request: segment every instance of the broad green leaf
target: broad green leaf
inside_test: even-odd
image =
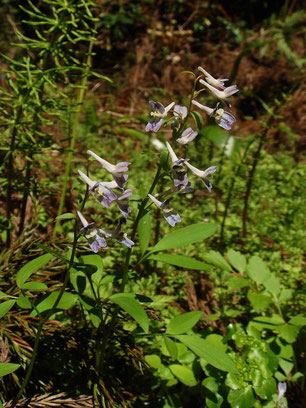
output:
[[[0,319],[13,307],[16,302],[16,300],[6,300],[0,304]]]
[[[230,277],[228,280],[228,285],[230,288],[237,289],[241,289],[241,288],[250,286],[251,281],[249,279],[233,277]]]
[[[45,284],[40,282],[27,282],[22,285],[22,289],[32,290],[43,291],[47,290],[48,288],[49,287]]]
[[[293,369],[294,365],[293,363],[284,359],[280,358],[279,361],[279,365],[287,376],[291,371]]]
[[[263,379],[261,386],[254,386],[254,390],[257,395],[261,398],[270,400],[272,397],[276,392],[276,382],[274,378],[270,377],[271,378]]]
[[[210,364],[215,367],[221,370],[234,373],[238,373],[237,369],[233,361],[229,355],[225,353],[221,347],[210,342],[197,336],[180,335],[175,337],[184,344],[197,355],[205,360]]]
[[[151,229],[150,214],[148,211],[140,220],[138,224],[138,233],[139,245],[141,253],[142,255],[146,251],[149,245],[150,241],[151,233]]]
[[[22,294],[20,294],[18,298],[16,303],[17,303],[18,306],[24,309],[27,309],[32,308],[31,302]]]
[[[71,213],[66,213],[62,214],[54,219],[57,220],[55,221],[62,220],[74,219],[76,218],[75,214]]]
[[[256,312],[261,312],[266,310],[269,306],[273,300],[271,297],[272,296],[267,296],[263,294],[258,294],[254,292],[251,290],[249,290],[247,296],[252,306]]]
[[[53,255],[49,254],[45,254],[43,255],[38,257],[34,259],[26,264],[17,272],[16,279],[17,286],[21,289],[23,285],[29,278],[29,277],[39,269],[44,266],[49,262]]]
[[[139,301],[127,295],[122,293],[118,293],[111,296],[110,295],[110,300],[118,305],[131,316],[136,320],[145,332],[148,332],[149,326],[149,320],[145,311],[139,302]]]
[[[247,269],[249,275],[251,279],[255,281],[258,284],[263,284],[270,276],[270,272],[266,264],[260,257],[256,256],[252,256],[248,264]]]
[[[163,365],[159,356],[154,354],[150,355],[146,355],[145,358],[145,359],[150,366],[156,369],[160,369],[164,366]]]
[[[158,253],[160,254],[155,254],[150,256],[149,259],[155,260],[161,262],[177,266],[188,269],[199,270],[208,270],[212,268],[211,265],[209,265],[203,262],[199,261],[187,256],[174,254],[170,254]]]
[[[219,384],[218,384],[216,379],[212,377],[208,377],[204,379],[201,384],[206,388],[212,392],[215,393],[217,392],[219,388]]]
[[[19,364],[7,363],[0,363],[0,377],[2,377],[11,373],[18,369],[20,366]]]
[[[192,329],[193,325],[194,327],[200,319],[203,313],[202,311],[191,311],[193,312],[188,312],[178,316],[174,318],[170,321],[166,331],[167,334],[176,335],[182,334],[187,332]]]
[[[296,326],[305,326],[306,324],[306,317],[301,314],[300,314],[290,318],[289,324]]]
[[[170,249],[182,247],[192,243],[202,241],[210,236],[216,232],[217,226],[213,224],[199,223],[182,228],[178,229],[162,238],[150,251],[153,252],[162,251]]]
[[[237,140],[231,136],[217,125],[210,125],[202,129],[200,133],[206,138],[216,145],[222,152],[223,150],[225,154],[232,159],[237,160],[240,158],[239,144]]]
[[[204,260],[208,263],[227,271],[232,272],[233,272],[232,268],[231,267],[225,260],[220,253],[216,251],[210,250],[210,251],[203,255]]]
[[[228,259],[232,266],[236,269],[242,274],[245,272],[246,268],[246,264],[247,264],[245,256],[240,253],[240,252],[230,249],[226,254]]]
[[[275,331],[276,329],[280,336],[280,337],[287,341],[288,343],[292,343],[296,340],[298,333],[300,329],[298,326],[294,326],[287,324],[283,324],[285,325],[279,325],[275,327]]]
[[[55,302],[58,296],[59,292],[60,291],[55,291],[46,297],[36,305],[36,309],[41,313],[49,310],[52,309]],[[78,298],[77,294],[73,294],[65,291],[59,303],[56,308],[57,309],[67,310],[71,308],[76,302]],[[37,315],[37,314],[36,310],[33,310],[30,315],[32,317]]]
[[[167,336],[165,335],[164,334],[163,338],[167,349],[169,353],[169,354],[173,360],[176,360],[178,355],[178,349],[175,342]]]
[[[280,292],[281,288],[281,284],[280,279],[276,277],[274,273],[271,273],[268,279],[263,282],[265,283],[263,283],[265,287],[273,296],[277,298]]]
[[[230,403],[231,407],[232,408],[253,408],[255,403],[254,393],[253,395],[252,387],[248,385],[244,388],[235,390],[231,389],[228,395],[228,402]]]
[[[181,365],[175,364],[170,364],[169,367],[172,373],[185,385],[190,387],[195,386],[197,385],[197,381],[192,370],[189,367]]]

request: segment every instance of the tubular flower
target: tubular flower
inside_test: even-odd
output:
[[[106,186],[101,182],[93,181],[81,171],[79,169],[78,172],[81,177],[87,184],[91,189],[90,192],[93,192],[96,197],[101,204],[106,208],[110,207],[110,206],[112,202],[117,200],[117,196],[110,188]]]
[[[122,194],[122,195],[116,198],[116,201],[118,205],[119,209],[125,218],[127,218],[131,211],[129,204],[128,198],[132,195],[132,191],[135,189],[126,189]]]
[[[177,142],[184,145],[189,143],[199,134],[190,127],[188,127],[182,134],[180,138],[177,139]]]
[[[231,130],[231,126],[236,120],[234,116],[230,113],[225,111],[222,108],[218,109],[219,104],[213,109],[202,104],[194,100],[192,100],[192,104],[196,106],[200,109],[204,111],[210,116],[215,118],[217,124],[221,127],[227,130]]]
[[[163,122],[171,108],[173,107],[175,103],[174,102],[170,103],[167,107],[165,107],[159,102],[149,101],[149,103],[152,109],[152,111],[150,114],[153,118],[146,126],[145,130],[148,132],[150,131],[157,132],[160,128]]]
[[[148,194],[149,198],[153,201],[156,206],[163,211],[163,215],[165,219],[169,224],[171,226],[175,226],[176,223],[181,222],[181,218],[180,217],[174,210],[170,205],[171,198],[167,199],[162,202],[156,199],[155,197],[150,194]]]
[[[284,395],[287,389],[287,386],[285,382],[279,382],[278,385],[278,396],[277,401],[280,401],[281,399]]]
[[[107,244],[105,240],[101,235],[101,230],[95,228],[94,223],[89,224],[82,214],[80,213],[82,212],[77,211],[78,217],[79,217],[81,221],[83,226],[81,230],[84,234],[91,248],[94,253],[98,253],[99,249],[107,246]]]
[[[209,192],[211,192],[212,186],[210,182],[211,175],[216,171],[216,166],[212,166],[208,168],[204,171],[198,169],[187,162],[186,161],[186,165],[193,173],[194,174],[202,179],[205,185]]]
[[[198,69],[198,70],[204,74],[206,80],[209,84],[213,86],[221,89],[225,89],[224,82],[228,81],[228,79],[224,78],[220,78],[216,79],[206,71],[203,67],[199,66]]]
[[[109,172],[113,177],[117,184],[119,188],[123,188],[123,186],[126,182],[128,178],[128,174],[124,174],[128,171],[128,166],[132,163],[128,162],[120,162],[115,165],[111,164],[105,160],[101,158],[93,152],[89,150],[86,152],[89,154],[93,157],[101,164],[103,168]]]
[[[229,87],[227,87],[222,90],[220,90],[209,84],[209,83],[202,79],[200,79],[199,82],[208,88],[213,95],[217,98],[225,102],[229,99],[228,98],[240,90],[237,87],[237,85],[233,85]]]
[[[175,105],[173,111],[174,116],[179,118],[180,120],[184,120],[187,116],[188,111],[186,106]]]
[[[116,240],[129,248],[131,248],[134,244],[135,243],[131,240],[127,238],[127,234],[122,232],[121,229],[121,223],[119,223],[115,230],[106,230],[100,229],[101,233],[107,238],[112,238]]]
[[[186,186],[191,185],[188,181],[187,175],[187,171],[185,165],[185,163],[189,160],[187,159],[178,159],[176,155],[168,142],[166,142],[167,148],[169,152],[172,161],[173,167],[172,165],[173,175],[174,185],[177,187],[181,185]]]

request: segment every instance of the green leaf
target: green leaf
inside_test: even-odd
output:
[[[261,398],[270,400],[275,393],[276,395],[276,382],[274,378],[270,377],[271,378],[263,379],[261,386],[255,386],[254,389],[255,393]]]
[[[276,277],[274,273],[271,273],[269,278],[263,282],[264,285],[267,290],[268,291],[276,298],[277,298],[280,292],[281,287],[281,283],[279,278]]]
[[[216,232],[217,226],[213,224],[199,223],[182,228],[178,229],[162,238],[150,251],[153,252],[162,251],[170,249],[182,247],[195,242],[200,242],[207,238]]]
[[[247,264],[245,256],[240,253],[240,252],[230,249],[226,254],[228,259],[232,266],[236,269],[242,274],[245,272],[246,268],[246,264]]]
[[[301,314],[295,316],[291,318],[290,318],[289,322],[291,325],[298,326],[305,326],[306,324],[306,317],[305,317]]]
[[[115,128],[115,131],[116,133],[125,134],[129,136],[131,136],[142,141],[146,141],[148,138],[148,134],[145,133],[138,130],[133,129],[129,128]]]
[[[43,255],[38,257],[34,259],[26,264],[17,272],[16,279],[17,286],[20,288],[23,288],[23,284],[27,281],[28,278],[40,268],[47,264],[53,256],[50,254],[45,254]]]
[[[167,334],[176,335],[185,333],[192,329],[193,325],[194,327],[200,319],[203,313],[202,311],[191,311],[193,312],[188,312],[178,316],[174,318],[170,321],[166,331]]]
[[[188,269],[199,270],[208,270],[212,268],[211,265],[209,265],[205,263],[183,255],[171,254],[167,254],[161,253],[159,254],[155,254],[150,256],[149,259],[155,260],[161,262],[177,266]]]
[[[268,308],[271,303],[273,299],[270,297],[262,294],[258,294],[254,292],[251,290],[249,290],[247,296],[252,306],[256,312],[260,312],[264,311]]]
[[[57,221],[62,220],[74,219],[76,218],[75,214],[71,213],[66,213],[62,214],[54,219]]]
[[[231,389],[228,395],[228,401],[230,404],[232,408],[253,408],[255,403],[255,400],[253,392],[251,386],[246,386],[245,388],[234,390]]]
[[[142,254],[144,254],[148,247],[150,242],[151,233],[150,212],[147,212],[140,220],[138,224],[138,233],[139,245],[141,253]]]
[[[118,305],[131,316],[136,320],[145,332],[148,332],[149,326],[149,320],[145,311],[139,302],[135,299],[123,293],[113,294],[109,299]]]
[[[270,272],[266,264],[260,257],[256,256],[252,256],[247,267],[247,270],[250,277],[253,280],[258,284],[263,284],[270,276]]]
[[[2,377],[11,373],[18,369],[20,366],[19,364],[7,363],[0,363],[0,377]]]
[[[236,160],[240,158],[239,144],[237,140],[231,136],[217,125],[210,125],[202,129],[200,133],[205,138],[206,138],[216,145],[221,151],[224,151],[227,156],[234,160]]]
[[[197,381],[192,370],[189,367],[181,365],[175,364],[171,364],[173,365],[169,365],[169,367],[172,373],[185,385],[190,387],[195,386],[197,385]]]
[[[249,279],[233,277],[230,277],[228,280],[228,285],[230,288],[237,289],[241,289],[241,288],[250,286],[251,281]]]
[[[295,342],[296,339],[299,331],[299,327],[295,326],[292,326],[288,324],[283,324],[285,325],[280,325],[275,327],[281,338],[285,339],[288,343],[292,343]]]
[[[225,353],[221,347],[197,336],[180,335],[175,337],[184,344],[197,355],[205,360],[210,364],[215,367],[221,370],[234,373],[238,373],[237,369],[233,361],[229,355]]]
[[[46,284],[39,282],[27,282],[22,285],[22,289],[33,290],[41,291],[42,290],[48,290],[48,286]]]
[[[0,319],[13,307],[16,302],[16,300],[6,300],[0,304]]]
[[[169,353],[169,354],[173,360],[176,360],[178,355],[178,349],[175,342],[171,339],[165,335],[164,334],[163,338],[167,349]]]
[[[53,292],[47,296],[35,306],[39,313],[41,313],[47,311],[53,308],[53,306],[58,296],[59,292],[60,291],[55,291]],[[69,309],[75,304],[78,298],[77,294],[73,294],[65,291],[56,309],[68,310]],[[36,310],[33,310],[30,315],[32,317],[37,315],[37,314]]]
[[[204,125],[204,122],[202,116],[199,112],[193,111],[191,111],[191,115],[193,118],[196,124],[198,130],[202,129]]]
[[[22,308],[25,309],[33,308],[32,307],[31,302],[22,294],[20,294],[17,300],[17,305]]]
[[[164,366],[163,365],[159,356],[154,354],[150,355],[146,355],[145,358],[145,359],[150,366],[156,369],[160,369]]]
[[[227,271],[231,272],[233,271],[230,265],[227,263],[219,252],[211,250],[203,256],[204,260],[208,263]]]

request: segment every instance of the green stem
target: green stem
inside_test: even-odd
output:
[[[118,315],[120,308],[119,306],[116,306],[113,312],[111,320],[103,338],[102,343],[99,347],[100,357],[96,367],[98,375],[99,375],[103,367],[107,342],[113,330],[116,325],[118,319]],[[123,268],[122,282],[120,288],[120,293],[124,292],[125,287],[128,281],[129,264],[132,251],[132,248],[128,248]],[[150,198],[146,197],[142,201],[140,206],[138,212],[133,228],[131,236],[131,240],[134,240],[136,235],[138,224],[140,220],[143,216],[146,205],[149,199]],[[151,186],[148,192],[148,195],[152,193],[160,177],[161,173],[162,166],[163,165],[159,164],[155,177]]]
[[[74,150],[77,133],[79,121],[81,106],[83,102],[85,91],[87,79],[89,72],[91,64],[91,58],[93,45],[94,41],[92,40],[89,45],[88,54],[86,64],[86,70],[82,79],[80,86],[77,93],[77,97],[75,113],[72,120],[72,124],[71,137],[68,155],[67,158],[64,179],[58,211],[57,216],[61,215],[63,211],[66,195],[68,185],[70,178],[70,172],[72,159],[74,154]],[[54,228],[53,236],[56,236],[59,225],[59,221],[57,221]]]

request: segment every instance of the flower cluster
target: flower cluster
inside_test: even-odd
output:
[[[164,218],[168,222],[170,226],[175,226],[175,224],[181,221],[181,217],[175,211],[170,204],[170,202],[174,197],[170,197],[176,193],[181,194],[185,194],[193,191],[191,184],[188,180],[187,171],[189,168],[193,174],[197,176],[202,180],[209,192],[211,191],[212,187],[210,180],[211,176],[216,170],[216,166],[212,166],[203,171],[198,169],[189,163],[189,159],[179,159],[174,152],[170,144],[166,142],[167,147],[172,163],[172,171],[174,186],[170,189],[164,192],[157,194],[156,196],[148,195],[157,207],[162,210]],[[166,197],[170,196],[163,201],[160,201],[156,198]]]
[[[172,128],[179,128],[184,126],[189,112],[186,106],[175,105],[174,101],[165,108],[160,102],[150,101],[149,103],[152,109],[151,115],[153,118],[146,126],[146,131],[150,131],[157,132],[161,127],[165,118],[173,107],[173,115]],[[206,87],[195,93],[196,96],[206,88],[209,92],[230,109],[231,107],[229,100],[232,95],[238,92],[238,89],[236,85],[225,87],[224,82],[229,80],[225,78],[215,78],[211,75],[202,67],[198,67],[198,69],[203,75],[200,76],[199,83]],[[227,130],[231,130],[232,125],[236,120],[234,115],[220,107],[220,102],[218,102],[214,108],[206,106],[193,99],[192,98],[191,103],[204,112],[215,119],[217,125]],[[176,141],[181,144],[185,145],[194,140],[198,133],[190,127],[187,127]],[[204,76],[205,79],[201,78]]]
[[[107,244],[105,238],[112,238],[130,248],[134,245],[134,242],[127,238],[126,234],[121,231],[121,226],[130,213],[129,198],[132,194],[133,189],[124,190],[124,186],[127,182],[128,176],[126,173],[130,164],[129,162],[121,162],[114,165],[101,158],[93,152],[88,150],[88,154],[95,158],[102,166],[113,177],[112,181],[101,182],[92,180],[80,170],[78,172],[80,176],[90,188],[89,192],[93,194],[102,205],[108,209],[114,201],[117,204],[120,211],[123,216],[123,221],[120,221],[114,230],[103,229],[95,227],[94,223],[88,223],[84,216],[78,211],[77,213],[82,223],[83,227],[81,229],[93,252],[97,253],[100,248],[104,248]]]
[[[173,134],[179,136],[175,141],[183,145],[187,145],[197,137],[198,133],[186,124],[191,106],[195,106],[202,110],[215,119],[216,123],[221,127],[229,131],[232,125],[236,120],[234,116],[220,107],[219,101],[214,109],[204,105],[193,99],[201,92],[206,89],[229,108],[231,108],[229,101],[230,97],[238,91],[237,85],[227,87],[223,84],[229,79],[223,78],[215,78],[211,75],[202,67],[197,67],[201,74],[195,81],[195,86],[198,80],[205,88],[193,92],[189,107],[177,105],[172,101],[166,108],[160,102],[150,101],[149,103],[152,109],[151,115],[153,118],[146,126],[146,131],[150,131],[157,132],[161,127],[169,112],[173,109],[173,115],[170,120],[172,129],[175,129]],[[193,191],[191,184],[188,180],[187,173],[188,169],[195,175],[201,179],[210,193],[212,189],[212,185],[210,181],[211,176],[216,170],[216,166],[209,167],[205,170],[200,170],[189,163],[189,159],[177,157],[170,144],[166,142],[167,147],[172,163],[172,174],[174,186],[166,191],[159,193],[154,196],[149,193],[149,197],[157,207],[161,210],[166,221],[172,226],[181,221],[180,217],[171,206],[171,201],[174,194],[185,194]],[[165,200],[160,202],[159,198]]]

